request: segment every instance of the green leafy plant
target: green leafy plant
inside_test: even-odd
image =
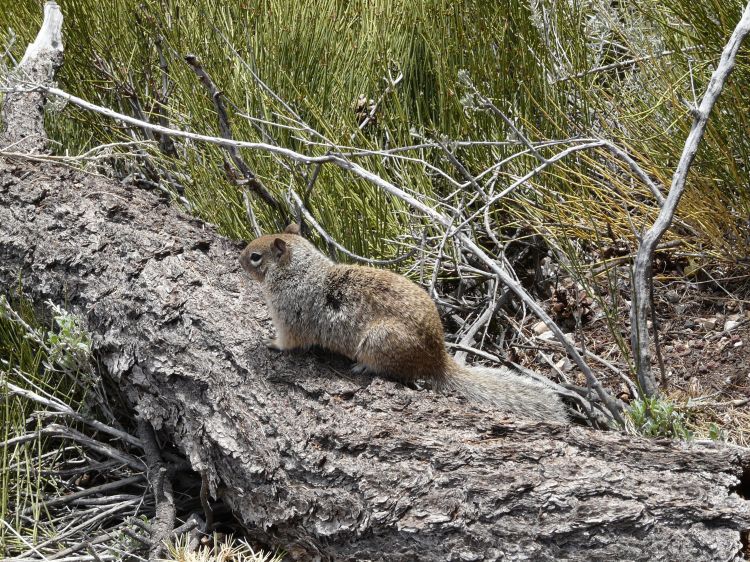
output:
[[[52,313],[56,329],[47,331],[45,339],[48,350],[48,366],[60,368],[70,372],[90,372],[91,348],[91,336],[82,326],[80,317],[65,310],[51,301],[46,301]]]
[[[713,422],[708,425],[708,438],[715,441],[726,441],[727,437],[723,429],[719,425]]]
[[[687,418],[686,414],[678,410],[675,404],[663,398],[644,398],[632,402],[627,412],[627,416],[631,431],[649,437],[675,438],[685,440],[692,440],[693,434],[687,427]]]

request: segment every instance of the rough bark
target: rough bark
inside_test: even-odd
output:
[[[52,299],[81,314],[94,335],[97,358],[140,416],[169,438],[208,479],[214,494],[224,499],[258,539],[282,547],[297,559],[399,560],[594,560],[731,560],[739,557],[750,522],[750,505],[746,499],[750,451],[729,446],[639,439],[618,433],[511,421],[487,410],[426,391],[411,390],[389,381],[348,376],[345,361],[322,353],[280,354],[267,350],[260,340],[271,327],[257,287],[241,273],[237,259],[241,246],[217,235],[212,228],[168,205],[154,195],[56,165],[0,156],[0,291],[22,290],[34,303]]]
[[[47,1],[44,8],[44,21],[35,41],[29,45],[20,64],[8,81],[14,86],[28,90],[36,84],[49,84],[53,82],[55,75],[63,60],[62,25],[63,19],[61,11],[54,1]],[[4,104],[2,118],[5,128],[0,127],[3,145],[12,146],[14,150],[32,152],[43,149],[47,138],[44,128],[43,115],[45,99],[42,91],[28,91],[23,93],[8,93],[8,103]]]

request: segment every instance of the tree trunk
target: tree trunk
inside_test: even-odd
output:
[[[732,560],[740,557],[750,523],[748,450],[719,444],[645,440],[618,433],[507,420],[495,412],[427,391],[416,391],[382,379],[349,376],[346,361],[321,353],[280,354],[266,349],[260,338],[269,334],[270,322],[257,285],[244,276],[237,263],[241,246],[218,235],[212,228],[164,203],[157,195],[57,165],[4,156],[0,157],[0,282],[4,293],[21,286],[26,297],[38,303],[51,299],[81,314],[94,337],[97,357],[137,412],[182,451],[196,470],[205,470],[214,495],[221,497],[259,540],[283,547],[293,558],[361,560],[480,560],[523,559]],[[7,104],[33,94],[11,94]],[[17,136],[20,123],[7,123]]]

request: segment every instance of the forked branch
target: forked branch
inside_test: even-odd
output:
[[[656,220],[643,236],[634,262],[633,283],[633,296],[631,308],[631,342],[639,382],[646,396],[658,395],[658,386],[651,369],[651,358],[648,325],[650,287],[653,281],[651,267],[655,250],[661,238],[671,225],[677,206],[684,191],[689,170],[694,160],[711,112],[735,64],[737,53],[744,39],[750,31],[750,3],[748,3],[738,24],[723,51],[718,65],[711,78],[703,98],[698,108],[693,111],[694,120],[673,178],[669,192]]]

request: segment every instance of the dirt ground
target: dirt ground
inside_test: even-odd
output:
[[[725,285],[679,281],[667,284],[656,281],[654,292],[660,347],[664,370],[663,376],[652,344],[653,369],[665,397],[673,402],[686,415],[689,429],[698,437],[708,437],[710,426],[721,431],[721,437],[746,446],[750,445],[750,291],[746,285],[730,288]],[[572,299],[564,293],[555,295],[548,303],[547,309],[564,325],[566,312],[560,302],[579,303],[578,310],[582,312],[579,332],[575,331],[573,319],[567,318],[571,336],[578,343],[583,335],[587,350],[605,360],[611,367],[589,357],[588,362],[595,374],[611,392],[628,402],[634,398],[624,378],[628,377],[628,364],[609,326],[616,321],[624,345],[629,353],[630,333],[628,287],[622,285],[620,289],[620,303],[615,314],[606,315],[596,299],[582,297]],[[545,327],[537,324],[527,330],[531,345],[514,349],[520,362],[558,381],[564,374],[573,383],[585,386],[583,375],[566,358],[557,342],[551,341],[551,332],[544,333]],[[545,354],[550,361],[543,360],[540,354]]]

